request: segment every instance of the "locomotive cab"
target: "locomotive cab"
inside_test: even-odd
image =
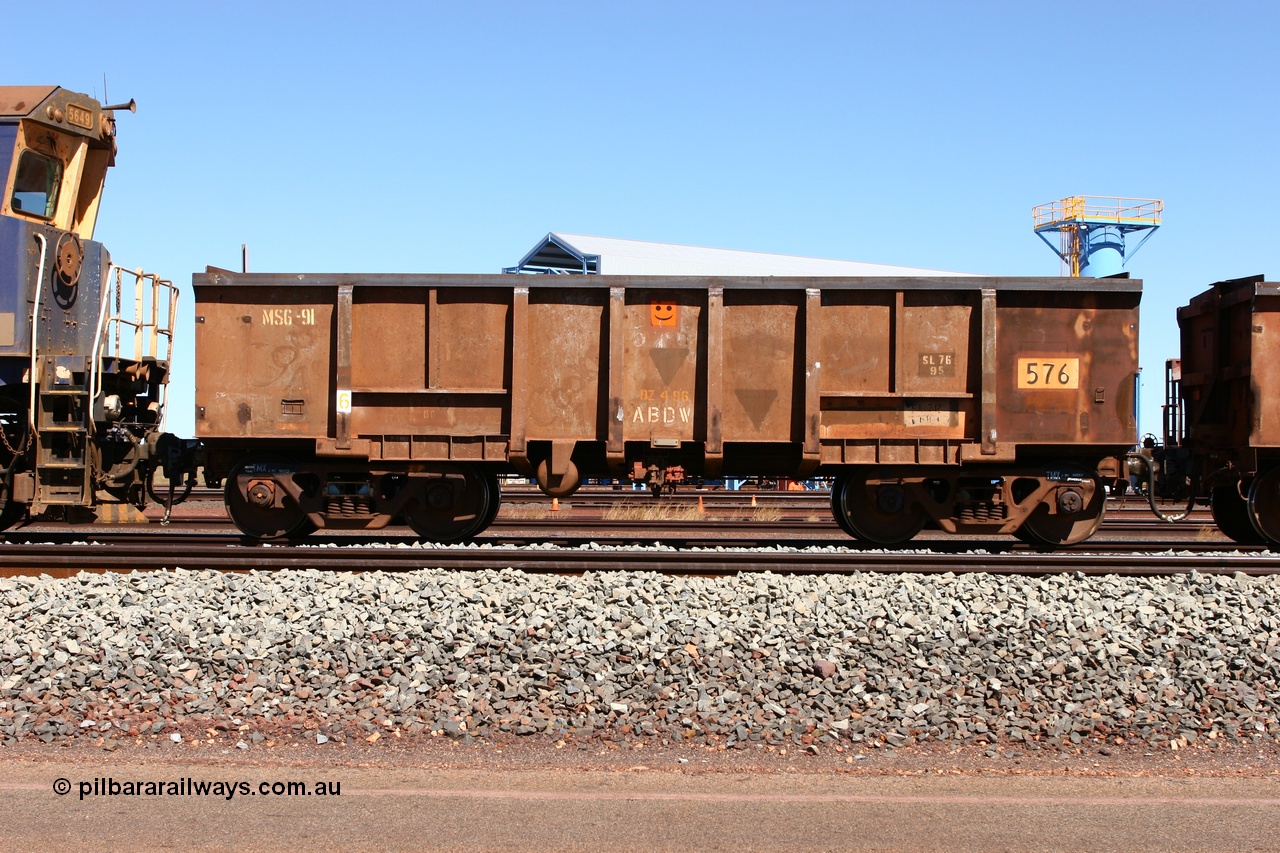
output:
[[[94,99],[58,88],[26,87],[0,87],[0,159],[8,168],[6,190],[0,214],[35,224],[43,223],[62,232],[72,232],[85,241],[92,238],[107,169],[114,164],[115,146],[114,111],[102,108]]]
[[[104,246],[93,238],[107,171],[116,161],[115,111],[88,96],[56,87],[0,87],[0,167],[4,190],[0,200],[0,530],[11,525],[29,511],[35,514],[51,506],[86,507],[97,503],[99,490],[130,498],[139,497],[161,429],[176,297],[173,285],[152,275],[115,268]]]

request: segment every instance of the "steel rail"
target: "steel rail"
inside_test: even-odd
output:
[[[630,544],[662,542],[675,543],[693,542],[729,546],[758,543],[796,547],[807,544],[845,547],[855,550],[879,547],[853,539],[830,518],[817,521],[786,519],[764,521],[710,516],[692,519],[620,520],[567,514],[546,518],[500,518],[475,541],[479,543],[517,543],[584,544],[591,542]],[[174,541],[176,535],[225,535],[232,541],[251,546],[260,543],[234,532],[225,515],[180,517],[167,526],[140,524],[96,524],[76,527],[52,523],[31,524],[5,532],[9,542],[76,541],[91,537],[100,540],[123,538],[141,541],[152,538]],[[1090,540],[1073,548],[1074,553],[1130,547],[1137,550],[1163,550],[1171,547],[1198,550],[1241,548],[1209,526],[1193,524],[1172,525],[1153,520],[1149,522],[1117,522],[1105,527]],[[957,536],[926,530],[902,548],[926,548],[951,552],[979,547],[1004,551],[1018,544],[1012,537]],[[320,531],[294,543],[299,545],[388,541],[414,543],[419,540],[404,526],[393,526],[380,530]],[[1250,550],[1261,550],[1256,546],[1243,546]]]
[[[700,498],[708,507],[739,509],[764,507],[779,508],[797,507],[830,510],[830,493],[824,490],[789,491],[785,490],[699,490],[687,488],[655,498],[645,492],[628,489],[614,490],[608,487],[587,486],[581,489],[571,497],[560,499],[563,507],[610,506],[628,504],[640,508],[689,503],[696,503]],[[551,499],[540,492],[536,487],[523,484],[503,484],[501,492],[503,505],[514,504],[551,504]],[[1108,500],[1107,514],[1136,514],[1153,517],[1147,497],[1131,496],[1113,497]],[[210,501],[223,502],[223,489],[196,486],[188,497],[191,502]],[[1185,507],[1185,500],[1170,502],[1170,508]],[[1210,515],[1209,509],[1196,509],[1197,514]]]
[[[378,546],[369,544],[271,545],[244,547],[238,537],[191,537],[198,541],[130,541],[9,544],[0,547],[0,576],[46,573],[62,577],[82,571],[117,571],[177,569],[249,570],[312,569],[331,571],[403,571],[427,568],[470,570],[510,568],[539,573],[576,573],[598,571],[656,572],[666,574],[715,575],[765,571],[796,574],[867,572],[926,573],[1064,574],[1181,575],[1190,573],[1266,575],[1280,573],[1280,554],[1233,550],[1094,553],[1078,552],[1043,553],[1028,549],[991,550],[977,549],[958,553],[923,549],[903,551],[862,550],[825,545],[802,549],[781,547],[743,548],[610,547],[593,544],[570,547],[542,546],[533,547],[499,546],[439,547],[400,543]]]

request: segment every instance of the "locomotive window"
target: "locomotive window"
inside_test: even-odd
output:
[[[54,216],[62,174],[62,165],[58,161],[26,149],[20,156],[10,206],[13,211],[48,219]]]

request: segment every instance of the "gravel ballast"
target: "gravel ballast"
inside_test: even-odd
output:
[[[714,579],[614,572],[572,577],[529,575],[510,570],[347,574],[299,570],[238,575],[187,571],[0,580],[0,741],[167,738],[178,744],[191,727],[229,733],[247,749],[282,731],[304,734],[319,743],[397,736],[501,739],[532,735],[582,742],[602,738],[719,745],[853,743],[860,749],[914,744],[1013,744],[1027,749],[1135,742],[1167,747],[1280,741],[1280,577],[1186,575],[1171,577],[852,574],[793,576],[762,573]]]

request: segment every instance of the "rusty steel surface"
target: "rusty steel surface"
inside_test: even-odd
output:
[[[1220,528],[1237,542],[1280,544],[1280,399],[1275,392],[1280,385],[1280,321],[1280,284],[1257,277],[1217,282],[1177,311],[1181,335],[1181,360],[1170,362],[1167,383],[1166,446],[1151,451],[1153,460],[1172,461],[1181,478],[1170,478],[1168,486],[1177,488],[1182,480],[1189,480],[1190,491],[1204,502],[1207,497]]]
[[[1280,284],[1257,277],[1216,283],[1177,312],[1181,333],[1181,388],[1186,407],[1188,445],[1197,453],[1233,453],[1248,471],[1254,470],[1250,450],[1280,448],[1280,399],[1273,390],[1280,387]]]
[[[1136,434],[1134,387],[1138,355],[1138,301],[1135,294],[1038,293],[1010,295],[999,306],[998,330],[1001,372],[996,393],[1002,403],[996,427],[1002,439],[1047,444],[1128,445]]]
[[[197,435],[214,447],[244,439],[298,440],[296,450],[408,463],[451,461],[494,463],[528,472],[541,460],[551,476],[608,476],[638,457],[707,473],[810,473],[820,464],[932,465],[1011,461],[1020,447],[1049,446],[1122,453],[1132,441],[1139,281],[1059,279],[780,279],[608,277],[241,275],[213,270],[194,277],[197,306]]]
[[[0,91],[0,116],[8,117],[29,115],[42,103],[59,88],[55,86],[1,86]]]

